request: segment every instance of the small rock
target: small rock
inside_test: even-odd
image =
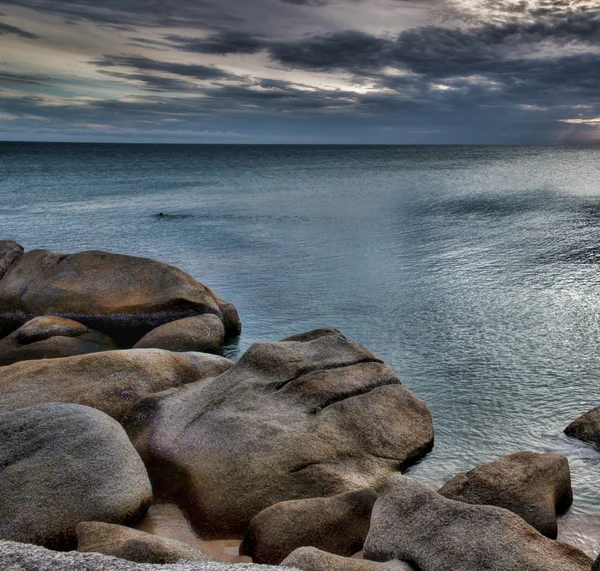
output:
[[[93,330],[73,320],[52,316],[42,316],[31,320],[0,341],[0,366],[10,365],[16,362],[28,360],[60,358],[118,349],[116,345],[108,336]]]
[[[245,537],[240,547],[240,555],[249,555],[255,563],[278,564],[297,548],[305,546],[310,546],[342,556],[351,556],[361,550],[369,530],[371,511],[377,495],[373,490],[364,489],[327,498],[317,498],[282,502],[265,509],[252,519]]]
[[[99,521],[113,523],[125,523],[137,520],[147,509],[152,499],[152,491],[145,467],[120,425],[113,419],[98,410],[82,406],[52,403],[0,415],[0,538],[39,545],[59,550],[74,548],[76,544],[76,525],[83,521]]]
[[[178,564],[152,565],[131,562],[115,557],[94,553],[82,553],[75,551],[64,553],[53,551],[40,547],[13,542],[0,540],[0,568],[4,571],[166,571],[276,571],[279,567],[244,564],[230,564],[214,562],[179,562]]]
[[[155,348],[178,352],[193,351],[211,353],[217,353],[222,349],[225,337],[225,329],[220,318],[212,314],[206,314],[182,319],[165,324],[149,332],[133,348]]]
[[[399,475],[393,475],[388,480],[373,510],[371,527],[364,548],[364,558],[376,561],[388,561],[394,559],[408,561],[422,571],[488,570],[493,571],[590,571],[592,560],[574,547],[545,537],[515,514],[505,509],[492,506],[473,505],[447,499],[416,480]]]
[[[192,561],[211,561],[212,559],[197,549],[183,542],[156,536],[123,526],[99,522],[84,522],[77,525],[78,552],[92,552],[104,554],[139,563],[163,564],[176,563],[181,560]]]
[[[282,567],[295,567],[304,571],[414,571],[414,567],[407,563],[399,561],[391,561],[383,563],[351,558],[343,557],[336,555],[311,547],[302,547],[297,549],[286,558],[281,564]]]
[[[392,472],[405,468],[426,454],[433,446],[433,428],[431,415],[425,404],[403,387],[393,371],[367,349],[349,341],[337,333],[302,342],[259,343],[251,347],[231,369],[216,379],[140,400],[121,421],[148,467],[155,489],[181,506],[200,535],[205,538],[243,537],[251,519],[265,508],[286,500],[331,496],[368,487],[378,490]]]
[[[560,454],[543,454],[531,452],[519,452],[479,466],[465,474],[461,474],[450,480],[438,492],[447,498],[473,504],[492,505],[505,508],[517,514],[543,534],[553,539],[557,537],[557,515],[566,512],[572,504],[573,496],[568,459]]]
[[[0,240],[0,280],[4,277],[13,264],[22,256],[24,251],[23,247],[14,241],[4,240]]]
[[[0,370],[0,413],[48,402],[58,402],[79,404],[99,409],[118,420],[141,398],[147,395],[219,375],[229,369],[234,363],[222,357],[199,353],[174,353],[156,349],[152,350],[135,350],[113,351],[60,359],[17,362]]]
[[[564,431],[567,435],[592,444],[599,448],[600,448],[600,407],[592,409],[572,422]]]

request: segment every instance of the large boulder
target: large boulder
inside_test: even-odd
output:
[[[100,553],[139,563],[164,564],[176,563],[182,560],[191,561],[209,561],[213,559],[196,548],[182,542],[153,535],[124,526],[99,522],[83,522],[77,525],[78,551]]]
[[[227,335],[238,335],[241,327],[235,308],[220,298],[217,294],[177,268],[154,260],[95,251],[89,251],[68,255],[55,254],[45,250],[33,250],[22,255],[0,282],[0,335],[5,335],[35,316],[54,315],[73,319],[110,336],[121,346],[130,347],[151,330],[170,321],[207,313],[217,315],[223,322]]]
[[[252,519],[245,537],[240,547],[240,555],[249,555],[255,563],[278,564],[297,548],[305,546],[310,546],[342,556],[350,557],[361,550],[369,530],[371,511],[378,495],[372,490],[365,489],[338,495],[330,498],[315,498],[282,502],[265,509]]]
[[[83,521],[99,521],[111,523],[124,523],[136,521],[147,509],[152,499],[152,490],[145,467],[120,425],[106,414],[88,407],[52,403],[0,415],[0,538],[39,545],[54,549],[67,549],[76,547],[76,525]]]
[[[185,509],[195,529],[204,537],[242,537],[252,517],[267,507],[288,500],[330,496],[367,487],[380,488],[390,473],[407,467],[428,452],[433,444],[433,429],[431,415],[425,404],[403,387],[392,370],[367,349],[349,341],[338,333],[303,342],[297,341],[261,343],[252,346],[232,368],[218,378],[140,400],[121,421],[147,465],[156,489],[177,502]]]
[[[190,351],[217,353],[222,349],[225,337],[225,330],[221,319],[213,314],[204,314],[171,322],[161,326],[149,332],[133,348],[156,348],[179,352]]]
[[[112,339],[101,333],[90,329],[84,325],[72,320],[54,316],[42,316],[31,320],[0,341],[0,366],[6,366],[20,361],[40,359],[48,359],[87,354],[118,349]]]
[[[272,571],[279,570],[279,567],[246,564],[242,565],[221,563],[208,561],[204,562],[182,561],[177,564],[151,565],[132,562],[111,556],[95,553],[81,553],[76,551],[61,553],[32,545],[0,540],[0,568],[4,571],[166,571]]]
[[[34,405],[50,402],[74,403],[89,406],[103,411],[118,420],[138,400],[147,395],[219,375],[231,367],[234,363],[222,357],[199,353],[173,353],[157,349],[114,351],[50,360],[23,361],[0,369],[0,412],[7,412]]]
[[[579,417],[570,424],[567,427],[564,431],[567,435],[592,444],[599,448],[600,448],[600,407],[596,407]]]
[[[282,567],[294,567],[306,571],[414,571],[414,567],[407,563],[402,561],[376,562],[360,559],[349,558],[336,555],[311,547],[302,547],[297,549],[286,558],[281,564]]]
[[[517,515],[505,509],[492,506],[473,505],[447,499],[416,480],[400,475],[393,475],[389,479],[373,509],[371,527],[364,548],[364,558],[376,561],[388,561],[394,559],[408,561],[422,571],[488,570],[493,571],[590,571],[592,561],[584,553],[569,545],[546,538]]]
[[[440,494],[450,499],[457,500],[472,504],[492,505],[505,508],[517,514],[543,534],[553,539],[557,537],[557,514],[562,514],[571,506],[573,499],[568,459],[561,454],[543,454],[531,452],[519,452],[479,466],[467,473],[458,475],[449,481],[439,490]]]
[[[23,254],[24,248],[15,241],[4,240],[0,240],[0,280],[3,278],[10,268]]]

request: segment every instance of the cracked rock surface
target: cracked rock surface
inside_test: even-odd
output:
[[[155,491],[178,502],[187,513],[194,528],[204,537],[242,537],[253,517],[267,507],[286,500],[330,496],[367,487],[380,490],[389,475],[414,463],[430,450],[433,444],[433,426],[429,408],[402,385],[392,370],[366,348],[350,341],[333,329],[315,336],[307,334],[296,340],[255,344],[247,351],[235,366],[217,378],[144,398],[121,420],[149,470]]]

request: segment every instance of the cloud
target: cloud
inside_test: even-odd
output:
[[[157,60],[141,56],[119,55],[108,55],[99,59],[93,60],[89,63],[100,68],[100,72],[115,78],[141,83],[144,89],[152,91],[184,91],[197,90],[199,85],[189,80],[202,81],[234,79],[236,76],[213,66],[209,66],[198,64],[184,64]],[[134,71],[119,71],[113,68],[125,68]]]
[[[263,50],[269,45],[268,41],[258,36],[253,35],[246,32],[238,31],[224,30],[204,38],[198,38],[176,35],[168,35],[164,37],[174,47],[183,51],[205,54],[225,55],[236,54],[253,54]]]
[[[27,31],[21,28],[4,23],[0,21],[0,35],[4,35],[11,34],[19,36],[26,39],[38,39],[41,37],[36,34]]]

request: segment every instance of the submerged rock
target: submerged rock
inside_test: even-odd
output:
[[[249,555],[255,563],[278,564],[298,547],[309,546],[342,556],[351,556],[361,550],[369,530],[371,511],[377,495],[373,490],[364,489],[327,498],[315,498],[282,502],[265,509],[252,519],[245,537],[240,547],[240,555]]]
[[[589,571],[593,562],[584,553],[569,545],[546,538],[517,515],[505,509],[492,506],[473,505],[447,499],[416,480],[399,475],[393,475],[389,479],[374,507],[371,526],[364,548],[364,558],[379,561],[398,559],[408,561],[424,571],[488,570],[493,571]]]
[[[152,499],[152,491],[145,467],[120,425],[114,420],[100,411],[83,406],[52,403],[0,415],[0,538],[46,546],[55,549],[68,549],[76,547],[76,525],[83,521],[98,521],[114,523],[125,523],[137,520],[147,509]]]
[[[600,406],[592,409],[572,422],[564,431],[567,435],[592,444],[599,448],[600,448]]]
[[[0,569],[8,571],[151,571],[268,571],[280,569],[279,567],[245,564],[241,565],[213,562],[179,562],[178,564],[152,565],[131,562],[118,558],[95,553],[82,553],[75,551],[64,553],[49,550],[41,547],[8,541],[0,541]]]
[[[191,561],[209,561],[213,559],[192,546],[182,542],[153,535],[123,526],[98,522],[84,522],[77,525],[78,552],[92,552],[104,554],[139,563],[165,564],[176,563],[182,560]]]
[[[20,362],[0,369],[0,412],[7,412],[21,408],[49,402],[75,403],[99,409],[119,420],[137,400],[147,395],[219,375],[230,368],[234,363],[222,357],[199,353],[174,353],[157,349],[114,351],[59,359]]]
[[[32,319],[15,331],[0,341],[0,365],[5,366],[21,361],[30,360],[59,358],[118,349],[115,343],[108,336],[90,329],[84,325],[75,321],[55,316],[43,316]]]
[[[553,539],[557,538],[557,514],[562,514],[571,506],[573,499],[568,459],[560,454],[543,454],[531,452],[519,452],[479,466],[465,474],[460,474],[448,482],[438,492],[447,498],[473,504],[492,505],[505,508],[517,514],[543,534]]]
[[[4,240],[0,240],[0,280],[4,277],[11,267],[23,254],[24,248],[15,241]]]
[[[382,563],[365,560],[344,557],[336,555],[311,547],[301,547],[296,550],[287,557],[280,565],[287,567],[295,567],[304,571],[414,571],[414,567],[407,563],[399,561],[391,561]]]
[[[45,250],[34,250],[24,254],[13,264],[10,271],[0,282],[0,334],[7,334],[33,317],[45,315],[55,315],[73,319],[110,336],[121,346],[131,346],[152,329],[171,321],[206,313],[214,314],[222,320],[227,335],[238,335],[242,326],[232,304],[223,301],[217,294],[177,268],[154,260],[95,251],[66,255],[55,254]]]
[[[149,332],[133,348],[156,348],[179,352],[186,351],[194,351],[212,353],[217,353],[222,349],[225,337],[225,329],[220,318],[212,314],[206,314],[182,319],[165,324]]]
[[[380,488],[390,473],[406,467],[426,454],[433,446],[433,429],[431,415],[425,404],[403,387],[392,370],[367,349],[349,341],[338,333],[303,342],[295,341],[256,344],[248,350],[234,367],[216,379],[145,398],[138,402],[122,421],[148,468],[156,490],[178,502],[186,511],[195,529],[204,537],[242,537],[251,519],[265,508],[286,500],[330,496],[367,487]]]

